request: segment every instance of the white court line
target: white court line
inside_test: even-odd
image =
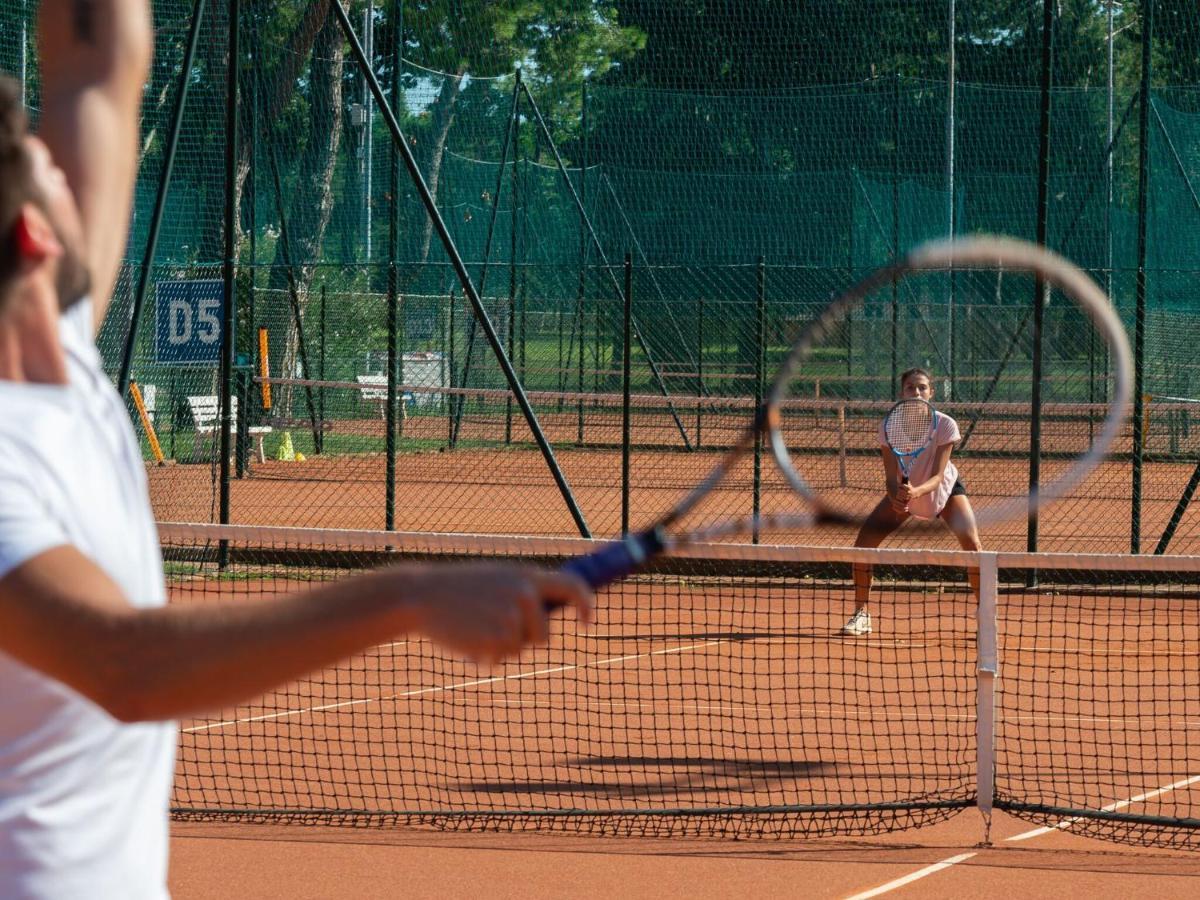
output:
[[[845,900],[866,900],[889,892],[974,857],[977,853],[971,852],[951,857],[866,891],[850,896]]]
[[[847,900],[864,900],[887,893],[961,862],[976,855],[975,853],[966,853],[943,860],[867,891],[850,896]],[[1200,775],[1196,775],[1124,800],[1116,801],[1101,808],[1104,812],[1112,812],[1184,787],[1200,782]],[[1038,828],[1003,839],[1008,842],[1022,841],[1041,836],[1065,828],[1082,820],[1086,817],[1069,817],[1053,825]]]
[[[1132,805],[1190,785],[1200,781],[1200,774],[1182,780],[1124,800],[1120,800],[1102,807],[1100,811],[1109,812],[1117,811]],[[1005,841],[1020,841],[1043,835],[1069,826],[1083,820],[1086,817],[1069,817],[1053,825],[1038,828],[1027,832],[1006,838]]]
[[[973,857],[976,853],[966,853],[946,859],[862,893],[853,895],[846,900],[864,900],[887,893]],[[1200,782],[1200,775],[1196,775],[1124,800],[1116,801],[1101,808],[1104,812],[1112,812],[1184,787]],[[1041,836],[1065,828],[1082,820],[1086,817],[1069,817],[1053,825],[1035,829],[1003,839],[1008,842],[1022,841]]]
[[[184,729],[182,733],[198,733],[240,724],[273,720],[315,712],[323,712],[397,699],[408,698],[445,692],[508,681],[520,680],[552,674],[678,653],[715,646],[727,641],[709,641],[646,653],[607,658],[586,664],[563,666],[511,675],[496,676],[451,684],[407,691],[395,694],[352,700],[237,719],[209,723]]]

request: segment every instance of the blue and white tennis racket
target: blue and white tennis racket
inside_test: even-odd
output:
[[[887,444],[895,456],[905,485],[909,485],[912,467],[920,456],[932,445],[938,425],[938,414],[930,402],[917,398],[908,398],[897,402],[884,419],[884,434]]]
[[[977,236],[922,245],[891,264],[877,270],[833,298],[816,318],[809,321],[781,364],[761,406],[710,473],[653,525],[563,566],[597,589],[633,573],[654,556],[675,548],[734,535],[781,529],[793,532],[827,525],[859,527],[871,510],[867,507],[846,509],[835,505],[835,497],[822,495],[802,473],[803,468],[819,466],[819,457],[790,449],[787,440],[811,429],[811,413],[806,421],[799,379],[821,341],[835,332],[866,299],[916,274],[970,272],[974,279],[1008,283],[1012,275],[1024,276],[1040,292],[1053,290],[1060,306],[1073,308],[1080,322],[1090,324],[1098,347],[1107,346],[1109,398],[1101,427],[1070,465],[1057,469],[1054,478],[1027,494],[1021,492],[976,511],[980,528],[1033,514],[1037,509],[1072,492],[1102,459],[1127,418],[1132,388],[1132,356],[1123,326],[1104,292],[1086,273],[1059,256],[1039,246],[1008,238]],[[729,519],[697,529],[695,509],[750,453],[760,439],[765,440],[776,466],[797,499],[795,512]],[[914,460],[929,446],[937,424],[937,413],[925,401],[905,400],[894,407],[884,431],[906,477]],[[909,527],[919,529],[936,525],[918,520]],[[903,286],[915,296],[922,283]]]

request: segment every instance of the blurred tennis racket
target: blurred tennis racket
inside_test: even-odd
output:
[[[794,399],[798,378],[820,342],[876,291],[924,273],[995,273],[998,285],[1011,273],[1033,277],[1040,287],[1053,288],[1076,308],[1108,351],[1110,388],[1104,420],[1087,446],[1034,492],[1018,494],[976,511],[979,528],[1030,515],[1076,488],[1103,457],[1128,415],[1132,380],[1131,352],[1124,330],[1106,295],[1088,275],[1065,259],[1038,246],[1010,238],[983,236],[924,244],[888,266],[876,270],[836,296],[806,326],[785,357],[759,410],[710,473],[675,505],[648,528],[566,563],[564,569],[578,575],[596,589],[629,575],[652,558],[675,547],[736,535],[766,531],[861,525],[871,507],[848,508],[816,490],[788,446],[789,416],[803,405]],[[691,530],[684,526],[700,504],[753,449],[761,434],[779,471],[796,496],[796,509],[789,513],[735,518]],[[936,427],[937,413],[928,403],[904,401],[894,407],[885,426],[889,445],[909,465],[925,450]],[[913,527],[928,528],[934,524],[918,522]]]

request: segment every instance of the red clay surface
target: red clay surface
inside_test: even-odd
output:
[[[803,590],[793,583],[743,590],[683,583],[601,602],[602,620],[586,635],[565,622],[549,647],[493,672],[435,658],[421,642],[394,644],[217,719],[186,723],[177,804],[392,811],[452,809],[690,807],[766,802],[842,804],[908,797],[971,798],[974,766],[974,620],[964,592],[891,592],[872,637],[851,642],[834,634],[852,605],[848,586]],[[1058,830],[1021,841],[1005,841],[1035,826],[997,813],[992,849],[979,849],[980,819],[970,810],[924,828],[865,838],[814,839],[812,826],[834,822],[817,816],[781,829],[805,837],[754,843],[534,834],[475,834],[396,826],[371,829],[176,823],[173,884],[176,896],[425,896],[485,892],[493,896],[854,895],[948,858],[973,856],[897,890],[910,896],[1195,896],[1200,855],[1100,843]],[[1003,597],[997,784],[1000,793],[1055,805],[1118,804],[1200,774],[1200,742],[1195,740],[1200,630],[1193,588],[1174,600],[1142,606],[1109,595],[1066,597],[1054,591]],[[396,528],[403,530],[549,534],[576,533],[561,498],[536,452],[477,449],[404,455],[398,461]],[[360,528],[383,527],[383,456],[378,454],[260,465],[232,486],[235,523]],[[1072,498],[1041,519],[1042,550],[1128,550],[1128,463],[1108,463]],[[597,535],[619,530],[620,457],[611,450],[569,449],[558,456]],[[633,508],[639,521],[670,504],[716,460],[708,452],[635,454]],[[149,471],[159,520],[206,521],[216,508],[210,467],[178,465]],[[1143,533],[1155,541],[1192,466],[1156,463],[1148,467]],[[856,502],[873,497],[877,462],[848,456],[848,488],[841,489],[838,458],[829,456],[812,476]],[[1025,485],[1027,465],[993,458],[963,466],[977,506],[988,503],[989,485]],[[1152,814],[1196,816],[1200,787],[1190,783],[1120,808]],[[711,519],[749,511],[749,468],[713,500]],[[1023,525],[984,534],[989,549],[1025,549]],[[270,596],[280,584],[220,582],[224,596]],[[204,581],[174,585],[176,600],[206,598],[215,586]],[[763,497],[767,511],[790,501],[770,475]],[[824,531],[803,541],[847,544],[852,535]]]
[[[506,534],[579,535],[564,500],[537,451],[521,448],[408,453],[397,458],[395,526],[396,530]],[[311,457],[302,462],[271,461],[253,466],[252,474],[231,484],[232,521],[237,524],[263,524],[321,528],[385,528],[385,460],[383,454]],[[1048,552],[1130,552],[1129,464],[1108,461],[1071,496],[1043,511],[1039,524],[1039,549]],[[631,461],[631,519],[635,527],[669,508],[717,463],[717,452],[636,452]],[[569,449],[558,451],[558,460],[594,535],[607,537],[621,531],[621,458],[612,450]],[[159,521],[217,521],[215,470],[208,464],[150,467],[151,501]],[[820,489],[850,509],[866,510],[878,499],[881,467],[876,457],[849,457],[844,488],[836,456],[805,458],[805,475]],[[1144,552],[1152,551],[1194,467],[1183,463],[1151,463],[1146,466],[1141,532]],[[973,459],[961,464],[962,474],[977,510],[1028,491],[1028,464],[1019,460]],[[697,521],[718,521],[751,512],[752,462],[746,461],[697,511]],[[767,512],[801,511],[770,461],[763,461],[763,509]],[[996,550],[1025,550],[1025,522],[1010,522],[983,531],[984,546]],[[852,544],[853,533],[833,529],[814,533],[773,535],[771,542],[837,545]],[[1184,517],[1170,552],[1194,552],[1200,513],[1193,507]],[[1049,460],[1042,465],[1042,478],[1055,478],[1065,463]],[[941,541],[920,538],[922,546],[956,546],[949,533]],[[893,546],[915,545],[902,532],[891,540]]]

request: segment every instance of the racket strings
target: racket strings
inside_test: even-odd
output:
[[[933,412],[929,405],[921,400],[899,402],[888,415],[885,424],[885,434],[890,446],[899,453],[912,453],[924,447],[930,438],[933,422]]]

